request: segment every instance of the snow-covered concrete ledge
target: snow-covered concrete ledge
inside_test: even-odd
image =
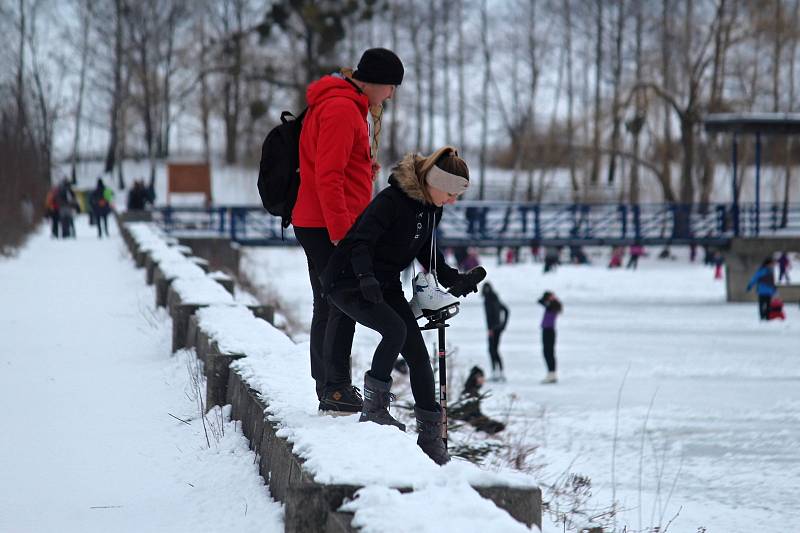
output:
[[[319,416],[310,375],[307,344],[296,345],[280,331],[240,306],[214,305],[197,310],[193,321],[193,340],[198,356],[205,361],[208,391],[207,405],[231,404],[233,418],[242,421],[242,430],[259,456],[260,472],[268,482],[273,496],[286,504],[285,523],[287,532],[349,531],[367,524],[374,530],[391,530],[390,522],[384,529],[375,526],[379,516],[390,516],[397,521],[404,509],[413,511],[415,519],[452,524],[453,519],[470,523],[469,530],[475,530],[475,524],[487,524],[483,531],[529,531],[528,527],[541,525],[541,493],[532,477],[511,471],[488,472],[467,461],[455,459],[443,467],[436,466],[416,445],[416,435],[411,431],[404,434],[391,427],[357,423],[357,416],[332,418]],[[439,501],[435,506],[424,504],[431,500]]]
[[[166,306],[172,319],[173,333],[172,352],[186,346],[186,336],[189,325],[189,319],[197,309],[210,305],[236,305],[234,279],[222,272],[206,273],[208,262],[203,259],[191,257],[192,249],[185,245],[179,245],[174,238],[166,236],[154,224],[137,222],[121,225],[123,237],[136,261],[137,266],[147,266],[147,282],[156,286],[155,297],[157,306]],[[271,322],[275,311],[269,306],[249,305],[250,310],[257,316]]]

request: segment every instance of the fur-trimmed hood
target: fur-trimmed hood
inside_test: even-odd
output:
[[[426,198],[422,187],[416,174],[416,163],[423,158],[418,154],[408,153],[392,168],[392,174],[389,179],[390,184],[394,183],[409,197],[424,204],[432,205]]]

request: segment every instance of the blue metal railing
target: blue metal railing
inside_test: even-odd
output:
[[[710,204],[705,206],[674,204],[537,204],[531,203],[462,201],[447,207],[439,229],[439,241],[443,246],[460,245],[488,246],[542,244],[631,244],[696,243],[723,244],[735,236],[747,237],[783,234],[800,236],[800,204],[790,204],[786,224],[782,227],[782,204],[762,204],[759,209],[753,204]],[[228,238],[245,245],[283,245],[296,243],[292,227],[282,229],[279,218],[271,216],[260,207],[246,206],[213,206],[208,208],[198,207],[161,207],[154,212],[154,220],[171,234]]]

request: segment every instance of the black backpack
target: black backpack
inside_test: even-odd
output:
[[[264,208],[272,215],[281,217],[282,227],[287,228],[291,223],[292,211],[296,201],[300,182],[299,167],[299,144],[302,125],[307,108],[296,118],[289,110],[281,113],[281,123],[270,131],[263,142],[258,181],[258,189]]]

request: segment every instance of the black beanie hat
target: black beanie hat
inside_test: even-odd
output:
[[[400,85],[404,75],[404,68],[402,63],[398,56],[393,52],[384,48],[372,48],[364,52],[353,75],[354,79],[365,82],[370,83],[389,85]]]

